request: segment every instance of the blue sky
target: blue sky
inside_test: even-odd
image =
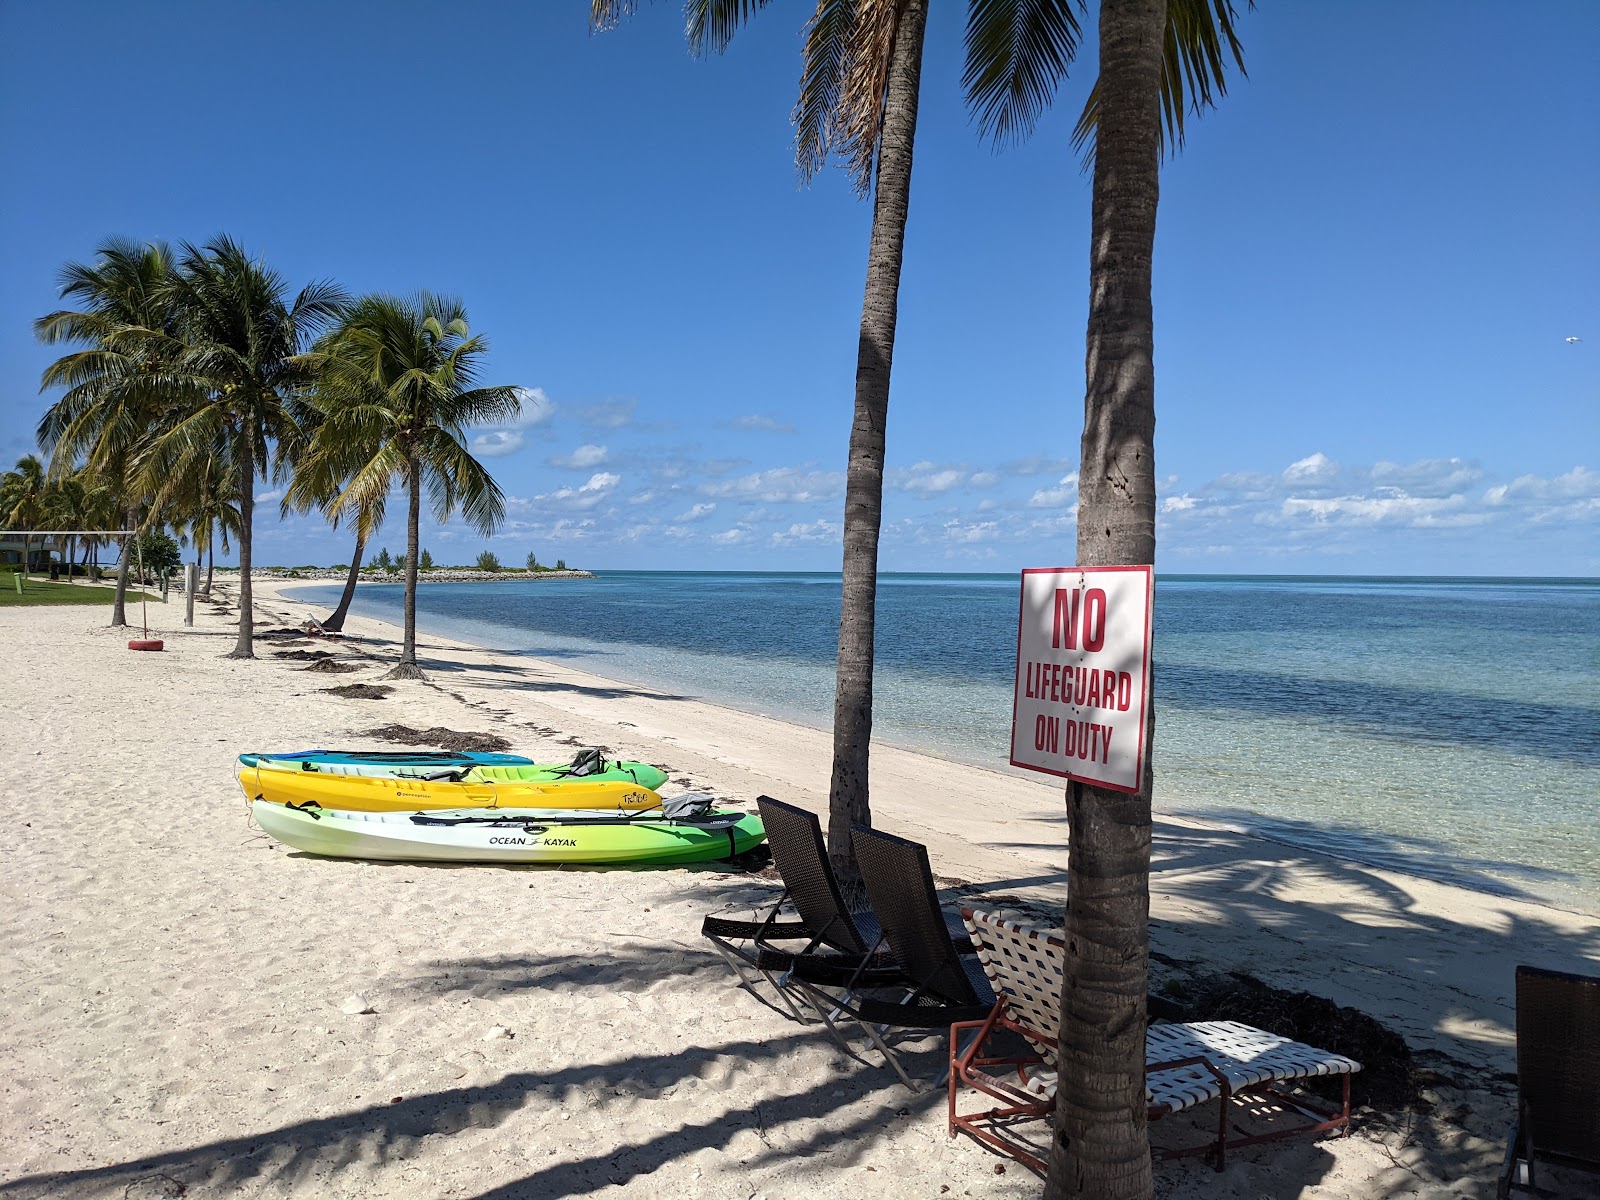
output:
[[[30,321],[55,306],[57,270],[110,235],[199,241],[226,230],[297,283],[331,277],[349,289],[458,293],[492,347],[487,380],[529,389],[524,422],[475,436],[511,500],[496,552],[603,568],[835,569],[869,213],[838,170],[798,187],[789,124],[805,4],[773,4],[719,59],[691,60],[675,3],[650,5],[616,32],[590,37],[583,3],[155,3],[60,3],[0,5],[0,226],[6,249],[0,304],[0,461],[25,453],[45,404],[36,383],[52,352],[32,341]],[[1600,574],[1600,89],[1592,67],[1600,4],[1286,3],[1269,0],[1240,20],[1249,71],[1164,171],[1156,259],[1158,567],[1176,572]],[[890,417],[883,565],[889,570],[1009,570],[1072,560],[1082,394],[1089,195],[1067,137],[1093,69],[1093,44],[1031,141],[998,153],[980,142],[959,98],[961,5],[936,3],[930,20]],[[346,562],[348,542],[314,519],[274,522],[266,505],[258,562]],[[486,543],[459,523],[423,536],[438,562],[471,561]],[[395,518],[381,539],[399,549],[404,532]]]

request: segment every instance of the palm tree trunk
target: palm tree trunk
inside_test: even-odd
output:
[[[413,447],[408,453],[409,497],[407,525],[407,551],[404,600],[404,629],[401,661],[384,678],[399,679],[420,679],[425,678],[416,663],[416,594],[418,571],[421,468],[419,451]]]
[[[204,590],[206,596],[209,600],[214,576],[215,556],[214,530],[213,530],[207,546],[207,566]]]
[[[112,627],[127,626],[125,606],[126,594],[134,548],[133,544],[134,532],[137,528],[138,516],[137,506],[131,506],[126,510],[125,526],[130,532],[123,536],[122,545],[114,596],[112,617],[110,623]]]
[[[1167,0],[1102,0],[1100,12],[1100,114],[1093,176],[1090,301],[1087,335],[1085,418],[1081,455],[1077,556],[1081,565],[1151,564],[1155,554],[1154,395],[1151,274],[1159,185],[1160,73]],[[1145,1200],[1153,1194],[1144,1084],[1152,769],[1147,765],[1140,793],[1133,795],[1072,783],[1068,788],[1069,844],[1066,973],[1059,1040],[1061,1074],[1045,1199]],[[1153,737],[1153,704],[1145,725]]]
[[[240,464],[240,476],[242,483],[240,494],[239,566],[240,575],[239,596],[239,635],[235,648],[225,657],[234,658],[253,658],[253,595],[251,578],[255,468],[253,430],[249,427],[248,418],[241,439]]]
[[[338,632],[342,629],[356,590],[365,544],[365,537],[358,533],[355,544],[354,553],[343,592],[337,607],[327,620],[322,623],[325,630]]]
[[[76,546],[76,537],[70,534],[67,538],[67,552],[65,558],[65,563],[68,585],[73,584],[73,571]]]
[[[872,726],[876,581],[890,378],[897,320],[898,291],[909,202],[927,0],[906,0],[892,48],[875,186],[873,219],[858,348],[854,417],[850,436],[844,516],[841,606],[834,719],[834,739],[827,849],[837,874],[853,889],[858,875],[850,834],[851,823],[870,824],[869,759]]]

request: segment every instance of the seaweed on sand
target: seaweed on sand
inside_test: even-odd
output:
[[[427,745],[454,751],[499,752],[509,751],[512,744],[507,739],[488,733],[455,731],[444,727],[434,727],[422,730],[399,724],[392,724],[361,732],[359,736],[411,746]]]

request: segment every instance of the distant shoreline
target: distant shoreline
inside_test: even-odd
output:
[[[475,569],[437,568],[418,572],[418,583],[459,583],[569,579],[594,579],[599,577],[590,571],[568,569],[531,571],[521,570],[482,571]],[[294,583],[345,583],[348,577],[348,569],[316,568],[312,569],[269,569],[252,571],[252,579]],[[357,583],[386,584],[404,584],[405,577],[402,571],[380,573],[363,569]],[[218,568],[219,572],[226,570],[231,575],[237,576],[237,568]]]

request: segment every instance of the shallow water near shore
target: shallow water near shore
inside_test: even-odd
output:
[[[1218,577],[1163,576],[1156,587],[1157,806],[1248,828],[1267,837],[1489,890],[1526,895],[1600,913],[1600,584],[1593,581]],[[837,575],[617,572],[592,580],[437,585],[419,589],[418,620],[429,629],[513,654],[552,659],[598,675],[823,727],[830,723],[840,587]],[[1006,771],[1016,634],[1017,578],[1009,576],[889,575],[879,581],[875,733],[887,741]],[[364,585],[354,607],[365,615],[399,621],[401,586]],[[338,587],[296,588],[297,598],[336,602]]]

